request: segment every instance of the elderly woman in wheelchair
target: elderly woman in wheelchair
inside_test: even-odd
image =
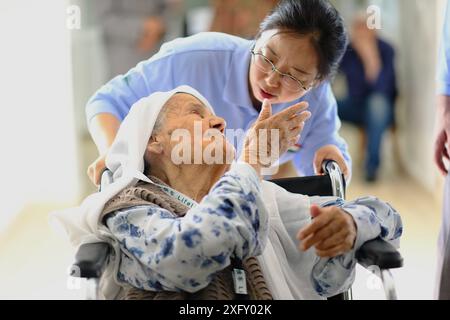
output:
[[[261,140],[266,148],[264,154],[281,154],[297,141],[304,123],[309,115],[303,102],[272,116],[270,104],[265,101],[259,117],[246,137],[239,160],[230,161],[236,154],[224,135],[225,121],[215,114],[207,101],[194,89],[183,86],[169,92],[154,94],[137,102],[123,122],[107,160],[107,165],[113,175],[113,182],[100,192],[89,197],[76,211],[59,215],[76,246],[86,242],[107,241],[112,247],[107,269],[101,280],[103,295],[107,298],[119,297],[157,299],[321,299],[347,290],[353,282],[355,270],[355,252],[365,242],[378,237],[397,245],[402,231],[401,217],[390,205],[373,197],[366,197],[347,202],[337,197],[312,197],[291,193],[276,185],[263,179],[261,173],[276,157],[267,162],[262,155]],[[264,141],[261,132],[278,129],[279,141]],[[199,140],[185,138],[206,131],[210,132]],[[204,159],[208,152],[215,161]],[[200,159],[194,154],[200,150]]]

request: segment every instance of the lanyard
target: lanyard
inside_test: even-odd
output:
[[[197,202],[177,191],[167,186],[154,183],[156,186],[160,187],[162,191],[174,199],[178,201],[188,207],[192,209],[198,205]]]
[[[240,260],[238,265],[236,264],[233,269],[232,276],[234,284],[235,292],[239,299],[247,299],[248,295],[246,283],[246,277],[245,272],[243,269],[242,263]],[[165,185],[155,184],[157,186],[161,188],[161,190],[174,199],[185,205],[190,208],[193,208],[198,205],[197,202],[177,191]]]
[[[135,171],[128,174],[132,176],[132,177],[152,184],[159,187],[161,190],[172,198],[178,201],[184,205],[190,208],[193,208],[198,205],[198,203],[190,198],[175,190],[165,185],[163,185],[156,183],[152,181],[140,171]]]

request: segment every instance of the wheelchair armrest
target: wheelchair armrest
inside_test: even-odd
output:
[[[90,243],[81,245],[78,250],[75,257],[75,261],[72,265],[70,271],[70,275],[75,277],[86,278],[99,278],[103,271],[109,252],[109,243],[100,242],[98,243]]]
[[[386,241],[379,238],[372,240],[367,242],[362,245],[360,249],[356,252],[356,258],[359,264],[366,268],[373,266],[378,266],[380,270],[399,268],[403,266],[403,259],[401,255],[395,248],[395,247]]]

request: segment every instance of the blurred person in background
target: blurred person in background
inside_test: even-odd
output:
[[[438,241],[438,256],[437,269],[436,298],[442,300],[450,300],[450,198],[450,178],[448,165],[450,149],[450,3],[448,0],[446,12],[444,28],[439,59],[438,72],[438,91],[437,114],[437,119],[436,123],[437,135],[435,143],[435,161],[440,172],[446,177],[444,195],[442,221],[440,233]],[[447,164],[443,160],[447,159]]]
[[[213,0],[212,3],[214,10],[214,15],[210,31],[221,32],[239,36],[248,39],[253,39],[258,30],[259,25],[266,15],[278,4],[279,0]]]
[[[394,107],[397,94],[396,77],[394,67],[394,50],[391,45],[377,37],[376,30],[372,30],[367,27],[365,15],[357,15],[352,24],[351,33],[351,42],[343,58],[339,71],[346,77],[347,95],[341,99],[338,98],[338,111],[340,119],[355,124],[364,130],[365,142],[365,181],[372,182],[376,180],[380,162],[380,153],[382,138],[385,130],[394,124]]]
[[[280,159],[281,166],[276,177],[304,175],[311,175],[322,172],[321,164],[325,159],[336,160],[346,177],[350,177],[351,159],[345,142],[339,135],[340,122],[337,116],[336,102],[328,80],[335,72],[346,49],[347,37],[341,16],[327,0],[284,0],[263,22],[255,40],[248,40],[222,33],[203,33],[165,43],[156,55],[140,63],[126,74],[117,76],[97,91],[87,104],[86,115],[90,131],[99,151],[99,156],[88,169],[88,175],[95,184],[99,183],[101,173],[105,167],[105,158],[122,121],[133,104],[139,99],[157,91],[168,91],[180,85],[188,85],[196,89],[211,102],[217,113],[226,120],[230,129],[247,130],[258,116],[263,101],[267,99],[273,106],[275,113],[301,101],[308,102],[312,118],[305,125],[296,145]],[[238,151],[242,141],[238,141]]]
[[[102,0],[91,3],[96,9],[99,25],[102,31],[103,44],[105,49],[108,68],[108,78],[124,73],[141,61],[150,57],[159,47],[163,39],[166,29],[166,23],[164,19],[164,15],[167,5],[167,0]]]
[[[183,20],[183,29],[182,36],[185,37],[193,35],[200,32],[205,32],[209,31],[212,19],[214,12],[212,2],[214,0],[182,0]]]
[[[183,299],[218,300],[322,299],[347,290],[354,280],[356,263],[355,252],[366,242],[379,237],[398,247],[403,228],[400,215],[389,204],[368,195],[347,203],[339,197],[311,197],[291,193],[273,183],[263,180],[262,171],[269,166],[291,145],[295,143],[303,123],[310,115],[305,101],[274,114],[270,102],[265,101],[252,129],[260,134],[247,133],[241,157],[236,158],[236,151],[225,136],[226,124],[204,97],[190,86],[180,86],[168,92],[156,92],[134,104],[122,123],[106,160],[111,170],[111,183],[85,199],[81,206],[54,213],[52,217],[54,223],[61,223],[74,247],[93,242],[107,242],[111,251],[99,283],[99,297],[109,299],[175,300]],[[280,130],[279,144],[275,144],[262,133],[273,130]],[[177,131],[184,137],[179,143],[172,143],[171,134]],[[230,282],[231,278],[248,286],[243,292]],[[242,270],[238,278],[233,275],[237,268]],[[196,149],[203,155],[197,158]]]

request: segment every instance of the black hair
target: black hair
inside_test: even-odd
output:
[[[258,39],[264,31],[276,29],[284,29],[302,36],[310,36],[312,42],[319,57],[318,76],[319,81],[334,75],[338,68],[347,47],[348,39],[343,20],[338,11],[326,0],[282,0],[268,16],[261,23],[259,32],[256,38]]]

